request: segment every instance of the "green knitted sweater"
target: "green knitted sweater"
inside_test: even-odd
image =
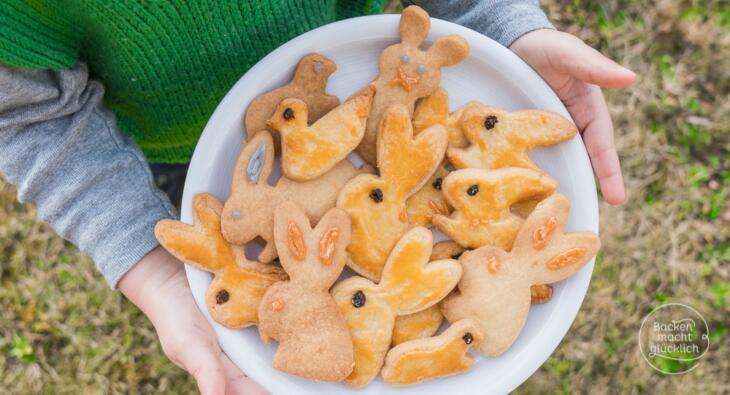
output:
[[[291,38],[322,25],[348,17],[382,12],[383,0],[136,0],[3,0],[0,9],[0,63],[26,68],[45,69],[69,69],[81,61],[88,65],[92,78],[100,80],[106,87],[105,103],[116,115],[120,128],[132,137],[151,162],[182,163],[189,161],[200,134],[213,110],[231,86],[258,60]]]

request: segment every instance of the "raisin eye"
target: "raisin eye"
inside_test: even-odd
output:
[[[365,305],[366,299],[365,294],[360,290],[358,290],[353,296],[351,301],[353,306],[356,308],[359,308]]]
[[[283,113],[283,118],[286,120],[290,120],[294,118],[294,111],[290,108],[286,108]]]
[[[472,343],[473,341],[473,337],[471,333],[467,332],[462,338],[463,340],[467,345]]]
[[[374,202],[379,203],[383,201],[383,193],[381,189],[379,188],[375,188],[370,192],[369,196]]]
[[[219,305],[226,303],[229,299],[230,296],[227,290],[220,290],[216,295],[216,303]]]
[[[467,193],[469,196],[473,196],[476,195],[479,191],[479,186],[475,184],[476,185],[472,185],[467,189]]]
[[[493,115],[488,115],[485,120],[484,125],[487,130],[493,129],[498,122],[499,122],[497,117]]]
[[[442,188],[442,181],[443,181],[441,177],[439,177],[434,180],[432,184],[433,188],[437,190],[441,190]]]

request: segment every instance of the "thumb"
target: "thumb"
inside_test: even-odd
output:
[[[568,74],[579,80],[605,88],[623,88],[632,84],[636,78],[636,74],[632,71],[616,63],[585,43],[577,37],[567,34],[565,35],[570,37],[562,41],[561,49],[554,55],[558,57],[557,62],[553,62],[558,70],[564,74]]]
[[[225,394],[226,384],[226,378],[224,368],[220,358],[221,352],[218,347],[213,348],[201,346],[184,347],[180,350],[179,361],[183,368],[194,377],[197,383],[199,390],[202,395],[221,395]]]

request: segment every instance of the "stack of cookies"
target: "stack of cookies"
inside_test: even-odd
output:
[[[496,356],[506,351],[521,333],[531,304],[549,302],[553,284],[575,274],[596,254],[601,242],[590,232],[565,233],[570,202],[556,191],[558,184],[529,159],[528,150],[564,142],[577,134],[574,124],[559,115],[537,110],[511,112],[474,101],[450,113],[447,92],[440,87],[440,68],[459,63],[468,56],[468,44],[459,36],[442,37],[426,50],[420,48],[430,28],[429,15],[415,5],[404,9],[400,24],[401,42],[385,49],[380,58],[378,77],[343,103],[326,92],[327,79],[336,69],[335,63],[316,53],[302,58],[290,83],[256,98],[246,110],[245,123],[249,138],[236,164],[230,196],[225,203],[206,193],[194,196],[194,224],[165,220],[156,225],[156,234],[161,244],[179,259],[215,275],[205,296],[212,318],[231,329],[257,325],[262,340],[279,342],[272,366],[281,371],[312,380],[342,382],[356,389],[368,385],[379,373],[390,385],[408,385],[469,370],[473,363],[470,348],[485,356]],[[269,181],[276,154],[281,156],[283,176],[272,185]],[[244,247],[251,242],[263,245],[256,262],[246,258]],[[347,158],[354,151],[369,164],[357,170]],[[433,245],[432,227],[451,239]],[[355,275],[338,282],[346,265]],[[446,319],[448,327],[438,334]]]

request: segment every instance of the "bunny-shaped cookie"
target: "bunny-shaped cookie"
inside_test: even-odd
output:
[[[297,181],[304,181],[316,178],[330,170],[355,149],[362,139],[365,131],[366,120],[370,111],[374,89],[371,88],[364,90],[341,105],[335,108],[310,125],[307,121],[308,107],[304,101],[292,98],[284,100],[279,104],[268,124],[281,135],[282,149],[282,168],[285,175],[290,179]]]
[[[468,352],[470,347],[478,345],[483,337],[482,331],[476,321],[469,319],[464,319],[453,324],[445,331],[438,336],[414,340],[403,343],[395,347],[388,352],[385,363],[381,373],[385,382],[391,385],[398,386],[417,384],[427,380],[454,375],[468,371],[474,363],[474,359]]]
[[[451,291],[461,276],[461,268],[457,261],[452,259],[441,260],[428,263],[434,238],[427,228],[418,227],[410,230],[400,239],[393,249],[384,267],[381,280],[378,284],[361,277],[352,277],[335,285],[332,290],[332,295],[343,313],[351,332],[355,356],[355,368],[345,381],[348,386],[360,388],[367,385],[377,374],[381,367],[390,344],[396,317],[421,311],[437,303]]]
[[[326,93],[326,88],[329,76],[337,70],[334,62],[323,56],[312,52],[302,57],[296,68],[293,78],[287,85],[280,87],[256,97],[249,105],[246,111],[244,121],[247,134],[249,139],[259,132],[267,129],[267,121],[272,115],[278,104],[284,99],[293,98],[301,100],[308,106],[308,122],[313,123],[338,105],[340,100],[335,96]],[[275,138],[278,146],[278,138]]]
[[[519,167],[540,170],[529,158],[526,151],[536,148],[556,144],[574,137],[578,133],[575,125],[569,120],[557,114],[539,110],[529,110],[510,112],[499,108],[481,104],[473,104],[465,107],[460,121],[461,129],[471,145],[465,148],[450,146],[446,156],[456,168],[473,168],[496,169],[508,167]]]
[[[451,35],[437,39],[427,51],[420,50],[420,46],[426,37],[430,28],[430,17],[421,7],[409,6],[402,11],[400,22],[400,30],[401,42],[385,49],[379,58],[379,74],[372,83],[376,91],[364,138],[357,151],[365,161],[372,164],[376,163],[376,143],[379,122],[389,107],[396,103],[405,105],[409,115],[413,113],[415,101],[434,92],[439,86],[441,77],[440,68],[460,63],[468,56],[469,48],[467,43],[462,37]]]
[[[421,187],[435,171],[442,159],[447,145],[446,130],[439,124],[421,133],[414,140],[410,117],[404,105],[394,105],[383,116],[379,130],[378,147],[378,167],[381,175],[361,175],[350,180],[343,188],[338,197],[337,206],[348,213],[352,221],[352,239],[348,249],[351,259],[348,265],[355,271],[361,275],[375,281],[379,279],[385,261],[392,248],[408,228],[406,205],[406,199]]]
[[[267,130],[257,134],[244,146],[236,164],[232,181],[232,194],[226,202],[221,221],[224,238],[233,244],[241,245],[260,237],[267,243],[257,258],[262,262],[271,262],[277,255],[273,239],[273,213],[276,206],[285,201],[292,201],[302,206],[313,221],[317,221],[329,209],[334,207],[338,193],[345,183],[360,172],[348,161],[340,161],[333,169],[316,179],[304,182],[294,182],[285,177],[280,178],[273,187],[267,182],[273,168],[274,156],[274,149],[272,137]]]
[[[194,225],[172,220],[161,220],[155,227],[155,235],[162,246],[181,261],[206,271],[212,272],[215,276],[206,293],[206,302],[210,313],[214,320],[229,328],[242,328],[256,323],[258,305],[267,288],[276,282],[286,280],[286,274],[278,267],[247,260],[242,247],[228,244],[221,235],[220,218],[223,204],[208,192],[195,195],[193,202]]]
[[[581,269],[597,253],[601,242],[593,232],[564,233],[564,229],[568,218],[570,203],[564,195],[554,194],[540,203],[525,221],[518,234],[511,252],[488,246],[464,253],[459,260],[464,272],[458,287],[459,291],[445,300],[442,306],[443,313],[451,323],[467,318],[475,319],[480,325],[485,337],[477,349],[483,355],[496,356],[507,350],[517,338],[526,321],[531,301],[530,285],[554,283],[566,279]]]
[[[437,214],[433,216],[432,221],[435,227],[465,248],[476,248],[486,245],[491,245],[509,250],[524,219],[510,211],[510,207],[516,203],[529,199],[542,198],[551,194],[557,187],[557,183],[541,171],[518,168],[505,168],[496,170],[474,169],[457,170],[449,174],[443,181],[442,190],[446,199],[455,209],[450,217]]]
[[[309,379],[324,381],[341,381],[353,370],[353,346],[347,324],[337,305],[329,293],[329,289],[341,273],[346,261],[345,249],[350,237],[350,222],[346,214],[338,209],[331,209],[323,216],[315,228],[311,228],[308,217],[302,208],[292,202],[284,202],[275,209],[275,240],[282,265],[290,277],[289,281],[276,283],[268,289],[259,306],[259,333],[265,342],[275,339],[280,343],[273,361],[273,367],[278,370]]]

